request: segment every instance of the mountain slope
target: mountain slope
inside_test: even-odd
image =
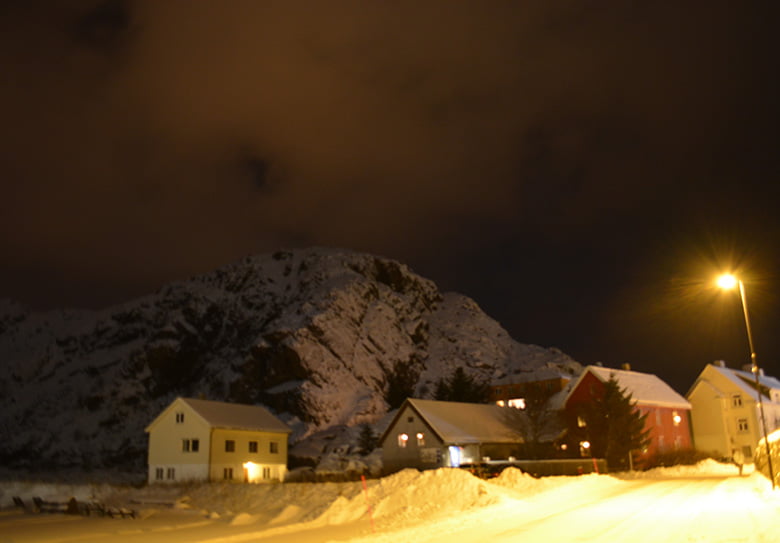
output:
[[[417,275],[398,262],[365,254],[323,249],[310,249],[250,257],[207,274],[165,286],[156,294],[100,311],[56,311],[33,314],[10,302],[0,303],[0,356],[6,368],[0,377],[0,460],[7,466],[56,468],[70,466],[143,466],[146,443],[144,427],[177,395],[266,404],[294,426],[293,440],[300,440],[323,428],[375,421],[388,411],[386,396],[389,382],[401,372],[410,377],[415,396],[430,396],[436,381],[458,366],[485,380],[553,365],[577,372],[579,365],[560,351],[517,343],[470,299],[454,293],[441,294],[434,283]]]

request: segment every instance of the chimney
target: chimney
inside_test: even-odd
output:
[[[630,363],[622,363],[621,365],[621,369],[625,371],[631,371],[631,367]]]

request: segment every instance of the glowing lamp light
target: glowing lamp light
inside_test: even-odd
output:
[[[716,283],[719,288],[726,290],[730,290],[734,288],[738,285],[738,280],[734,275],[730,274],[723,274],[717,278]]]
[[[259,478],[259,474],[260,466],[250,461],[243,463],[243,467],[245,471],[247,480],[250,482],[257,480]]]
[[[416,435],[416,436],[418,440],[422,440],[424,436],[423,437],[423,433],[419,432]]]
[[[408,441],[409,437],[407,434],[403,433],[402,435],[401,433],[400,439],[405,442],[406,441]]]
[[[584,449],[589,449],[591,445],[589,441],[582,441],[580,444],[580,446]]]
[[[675,425],[679,425],[682,419],[682,418],[679,414],[675,413],[673,417],[673,421]]]

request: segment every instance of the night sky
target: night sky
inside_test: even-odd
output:
[[[759,364],[780,377],[780,199],[777,8],[767,2],[514,1],[76,0],[67,1],[5,0],[0,3],[0,295],[39,309],[66,307],[100,308],[152,292],[165,283],[208,271],[251,254],[318,245],[364,251],[400,260],[441,287],[471,296],[518,341],[559,348],[582,363],[631,364],[635,370],[656,373],[683,394],[706,363],[722,358],[734,367],[750,360],[738,293],[715,292],[711,283],[719,270],[737,270],[745,283]]]

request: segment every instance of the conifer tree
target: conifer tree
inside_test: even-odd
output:
[[[490,388],[488,383],[480,381],[466,374],[462,367],[457,367],[448,379],[440,379],[437,383],[434,395],[436,400],[478,403],[484,403],[488,401],[490,396]]]
[[[361,425],[357,443],[363,456],[365,456],[372,452],[376,447],[378,443],[378,437],[374,432],[372,427],[368,422]]]
[[[641,414],[634,404],[633,395],[620,387],[613,373],[604,385],[603,395],[594,391],[591,396],[591,400],[581,405],[578,414],[585,424],[584,431],[590,444],[593,456],[605,458],[611,470],[627,469],[629,465],[629,453],[641,450],[649,444],[649,430],[645,429],[647,414]]]

